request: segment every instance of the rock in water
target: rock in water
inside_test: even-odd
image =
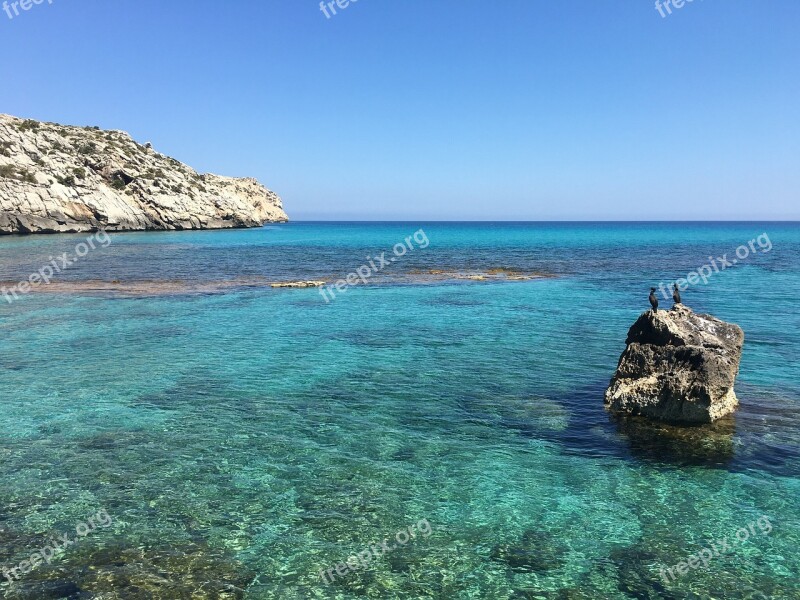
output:
[[[267,222],[279,222],[288,220],[279,197],[250,177],[241,179],[199,173],[187,165],[155,151],[150,144],[141,145],[123,131],[103,131],[98,128],[65,126],[22,119],[0,114],[0,234],[82,232],[103,229],[110,231],[210,229],[260,226]]]
[[[733,387],[738,372],[744,339],[744,333],[741,328],[708,315],[696,314],[687,307],[680,304],[667,311],[648,311],[640,316],[630,330],[617,370],[605,395],[605,404],[610,410],[648,417],[674,423],[709,423],[734,411],[739,404]]]

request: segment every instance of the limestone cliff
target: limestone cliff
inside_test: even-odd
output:
[[[0,114],[0,233],[46,233],[91,231],[100,228],[112,231],[206,229],[260,226],[267,222],[288,221],[279,197],[253,179],[241,179],[199,173],[179,162],[135,141],[125,132],[38,122]]]

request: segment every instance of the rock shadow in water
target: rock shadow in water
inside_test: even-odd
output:
[[[560,446],[564,453],[591,458],[608,457],[622,459],[634,459],[676,466],[701,466],[730,469],[735,455],[735,416],[731,415],[714,424],[690,427],[672,426],[640,417],[620,416],[610,413],[604,408],[603,398],[607,382],[595,382],[563,395],[552,398],[550,402],[557,403],[568,417],[566,427],[559,430],[544,429],[533,424],[526,428],[517,423],[512,427],[525,435],[548,441]]]
[[[638,459],[682,466],[705,466],[717,468],[729,468],[735,456],[734,438],[736,431],[736,421],[734,415],[729,415],[711,424],[692,426],[677,426],[650,420],[643,417],[624,415],[608,414],[609,420],[627,440],[630,453]]]
[[[567,426],[559,431],[532,425],[526,427],[518,422],[501,424],[525,436],[540,439],[557,444],[564,453],[591,458],[633,459],[668,466],[699,466],[736,472],[746,472],[756,469],[778,476],[800,477],[800,413],[793,398],[753,386],[740,386],[741,405],[738,411],[714,423],[692,426],[676,426],[640,417],[616,415],[605,410],[603,401],[606,382],[597,381],[566,394],[550,396],[550,402],[560,404],[568,417]]]

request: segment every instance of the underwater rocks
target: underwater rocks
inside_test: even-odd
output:
[[[239,278],[220,280],[176,280],[108,281],[94,280],[52,281],[48,284],[41,283],[30,286],[30,293],[72,294],[123,297],[154,297],[161,296],[221,294],[229,292],[250,289],[277,288],[301,288],[318,287],[326,283],[317,281],[277,282],[261,277],[239,277]],[[0,281],[0,289],[17,285],[12,281]]]
[[[678,304],[668,311],[648,311],[640,316],[631,328],[626,341],[627,347],[620,359],[617,370],[605,394],[605,405],[612,411],[643,416],[672,423],[710,423],[734,411],[739,403],[734,391],[744,340],[744,332],[737,325],[724,322],[712,316],[696,314],[686,306]]]
[[[543,531],[528,530],[524,532],[521,538],[515,542],[495,545],[491,550],[490,557],[492,561],[503,564],[513,571],[521,573],[545,573],[562,568],[566,563],[567,548],[560,543],[557,538]]]
[[[288,282],[274,283],[270,284],[272,288],[301,288],[320,287],[325,285],[327,283],[324,281],[299,281],[295,282]]]
[[[556,277],[550,273],[534,272],[525,272],[503,267],[499,267],[486,270],[456,270],[434,269],[411,271],[407,276],[414,282],[420,283],[431,282],[437,282],[453,280],[486,281],[527,281],[539,279],[551,278]]]
[[[248,289],[272,288],[277,289],[297,289],[320,288],[336,278],[335,276],[317,275],[328,279],[303,279],[284,281],[275,281],[259,276],[246,276],[228,279],[206,280],[137,280],[133,281],[107,280],[75,280],[42,282],[29,285],[29,293],[78,294],[99,296],[144,297],[203,294],[220,294]],[[544,274],[521,274],[500,270],[495,270],[479,273],[448,272],[432,270],[424,272],[401,273],[376,277],[369,283],[377,285],[419,285],[448,283],[465,284],[469,281],[493,282],[506,281],[527,281],[554,277]],[[19,281],[7,280],[0,280],[0,289],[12,289],[19,285]]]
[[[34,570],[1,596],[10,600],[85,600],[95,599],[122,600],[169,600],[189,598],[199,600],[241,600],[247,596],[247,589],[258,575],[224,550],[213,548],[203,541],[183,541],[168,545],[151,546],[145,543],[130,546],[116,542],[100,547],[85,546],[61,560]]]

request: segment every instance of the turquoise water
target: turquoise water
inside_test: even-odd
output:
[[[588,598],[800,598],[800,226],[793,224],[347,224],[293,223],[243,231],[118,234],[57,278],[65,286],[54,293],[32,293],[9,305],[0,296],[0,477],[0,568],[10,568],[103,508],[114,521],[67,548],[62,556],[0,587],[3,598],[318,598],[565,599]],[[611,417],[604,410],[602,396],[623,348],[628,327],[647,306],[648,287],[680,277],[766,232],[771,244],[684,293],[686,305],[742,325],[747,339],[737,391],[742,405],[736,416],[709,428],[681,430]],[[279,290],[240,284],[218,293],[179,290],[184,282],[340,279],[421,228],[431,244],[400,257],[369,285],[354,287],[327,304],[315,289]],[[0,281],[19,281],[87,236],[0,238]],[[326,585],[318,573],[425,519],[432,531]],[[766,515],[773,526],[699,568],[666,582],[659,573]],[[500,267],[555,276],[528,281],[414,280],[420,270],[481,272]],[[92,281],[171,282],[180,294],[88,292],[77,284]]]

